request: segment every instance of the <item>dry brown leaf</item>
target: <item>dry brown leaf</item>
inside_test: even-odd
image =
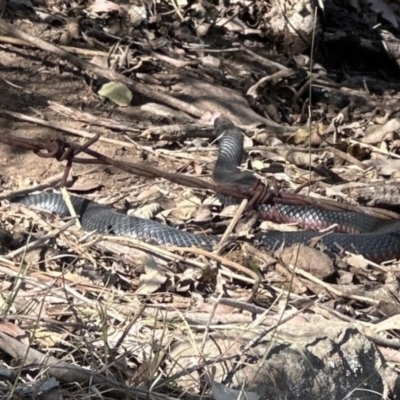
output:
[[[289,265],[289,264],[308,272],[320,279],[324,279],[333,274],[334,270],[334,266],[332,260],[325,254],[318,250],[302,244],[294,244],[296,245],[281,249],[276,252],[278,257],[285,263]]]
[[[339,271],[339,276],[340,276],[337,282],[339,286],[340,285],[348,285],[352,283],[354,278],[354,274],[350,272],[346,271]]]
[[[174,209],[170,210],[168,214],[183,221],[192,220],[200,206],[201,206],[201,202],[200,198],[192,194],[193,195],[185,195],[185,199],[177,203]]]
[[[202,207],[197,209],[193,216],[193,221],[198,222],[202,222],[211,221],[212,217],[212,212],[208,208],[204,208]]]
[[[21,341],[24,345],[29,345],[29,338],[26,333],[26,332],[16,325],[10,322],[5,321],[0,323],[0,332],[6,333],[8,335]]]
[[[154,217],[162,208],[160,204],[158,203],[152,203],[135,209],[129,210],[127,214],[131,216],[134,216],[139,218],[150,219]]]
[[[159,195],[159,191],[157,187],[155,186],[151,186],[141,191],[140,192],[136,197],[136,199],[141,201],[146,200],[150,198],[154,198],[154,196],[158,196]]]
[[[203,170],[203,169],[202,165],[195,161],[193,163],[193,168],[195,172],[196,175],[199,176],[202,174]]]
[[[396,349],[392,349],[387,347],[381,346],[379,346],[379,350],[383,357],[386,363],[394,363],[400,365],[400,352]]]
[[[65,282],[77,284],[81,284],[88,285],[88,289],[93,283],[90,279],[83,276],[81,274],[68,271],[64,272],[56,271],[48,271],[47,270],[46,275],[55,278],[62,278]]]
[[[108,0],[95,0],[93,4],[86,9],[90,12],[97,13],[102,13],[117,12],[119,16],[123,17],[127,17],[127,12],[124,8],[117,4]]]
[[[229,205],[224,207],[219,214],[220,217],[223,218],[230,218],[234,217],[236,213],[239,206],[240,205],[233,204],[235,205]]]
[[[398,159],[370,159],[372,160],[363,161],[366,165],[375,167],[378,173],[383,176],[390,176],[400,171],[400,160]]]
[[[53,331],[49,331],[41,327],[38,327],[35,331],[35,338],[41,345],[42,346],[46,348],[53,348],[59,343],[65,340],[67,333],[60,333]]]
[[[218,58],[210,55],[206,55],[208,56],[201,57],[201,61],[203,65],[203,66],[212,68],[219,69],[221,65],[221,60]]]
[[[301,128],[290,138],[290,142],[296,144],[294,145],[302,144],[304,143],[309,144],[310,140],[310,129],[307,127],[303,127],[305,128]],[[319,134],[319,132],[323,132],[326,128],[326,127],[318,125],[312,127],[311,132],[311,145],[315,146],[320,144],[322,143],[322,139]]]
[[[390,134],[396,131],[400,131],[400,118],[396,118],[389,120],[386,124],[382,125],[375,125],[369,126],[366,130],[364,138],[362,140],[363,143],[371,144],[375,144],[380,142],[384,140]]]
[[[284,232],[290,232],[297,231],[299,230],[297,224],[298,223],[291,223],[283,224],[277,223],[270,221],[262,221],[260,225],[260,230],[263,231],[269,231],[274,230]]]
[[[128,7],[128,15],[131,27],[136,27],[140,26],[141,23],[147,19],[146,10],[144,6],[138,6],[134,4],[129,4]]]
[[[352,254],[347,257],[347,263],[351,266],[357,269],[361,269],[365,270],[369,265],[369,263],[363,256],[355,254]]]
[[[74,192],[84,192],[93,191],[100,188],[102,185],[102,183],[94,179],[88,179],[84,180],[78,179],[73,185],[70,189]]]
[[[145,272],[144,274],[141,274],[140,279],[141,285],[134,294],[150,294],[155,292],[166,282],[167,278],[163,270],[159,267],[154,258],[150,255],[146,255],[141,258],[141,262],[144,264]]]
[[[320,162],[321,156],[316,154],[309,154],[304,152],[300,152],[293,150],[280,150],[279,153],[282,156],[290,163],[295,165],[299,167],[306,168],[310,166],[310,161],[312,166],[314,166]]]

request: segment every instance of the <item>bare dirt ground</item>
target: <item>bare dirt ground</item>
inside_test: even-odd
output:
[[[109,104],[103,103],[90,92],[82,77],[75,76],[70,72],[61,73],[53,62],[45,66],[38,56],[34,56],[33,51],[21,49],[1,51],[2,69],[2,74],[0,107],[5,110],[24,114],[29,113],[69,128],[82,129],[83,124],[65,117],[48,109],[48,101],[60,102],[64,105],[89,112],[99,116],[110,116],[142,130],[151,125],[151,118],[136,107],[119,108]],[[1,144],[1,166],[3,179],[22,179],[26,177],[25,170],[29,172],[30,178],[34,180],[43,180],[63,170],[62,166],[55,160],[43,160],[32,154],[22,154],[17,150]],[[45,140],[50,140],[62,137],[62,133],[50,128],[7,118],[2,118],[1,123],[4,130],[11,130],[17,135],[25,137],[39,137]],[[120,149],[116,146],[112,147],[101,142],[95,145],[97,150],[109,156],[117,156],[118,149],[121,159],[136,162],[141,159],[140,154],[131,149]],[[96,128],[103,137],[122,138],[118,134]],[[97,178],[99,182],[105,182],[109,179],[105,173],[100,171]],[[20,169],[23,163],[24,170]]]
[[[197,252],[174,252],[156,246],[90,235],[55,215],[44,214],[7,202],[7,196],[20,189],[31,189],[64,173],[65,163],[0,143],[0,276],[1,300],[0,345],[1,398],[53,399],[95,396],[105,398],[237,398],[241,395],[265,399],[399,399],[399,268],[396,260],[379,265],[358,255],[336,255],[303,245],[299,251],[265,252],[249,240],[255,221],[243,217],[235,233],[242,237],[218,256]],[[74,3],[5,2],[0,35],[0,134],[51,141],[57,139],[82,144],[96,132],[101,136],[90,148],[113,159],[142,164],[211,181],[211,175],[217,151],[209,118],[220,113],[241,127],[247,136],[248,161],[243,165],[265,177],[275,176],[284,191],[303,187],[301,193],[363,205],[381,205],[398,212],[400,76],[396,51],[398,44],[398,7],[377,1],[369,8],[356,11],[338,2],[327,2],[324,18],[319,18],[314,64],[310,70],[310,52],[315,5],[287,2],[291,24],[301,21],[296,32],[280,24],[283,10],[273,1],[222,5],[202,2],[185,5],[173,2],[153,7],[140,27],[133,23],[135,7],[110,2]],[[109,166],[73,163],[70,191],[119,209],[130,208],[138,215],[194,232],[223,233],[236,210],[221,205],[211,191],[191,189],[160,179],[146,179]],[[128,106],[119,106],[98,94],[100,87],[112,78],[83,68],[35,42],[35,37],[68,49],[82,59],[93,62],[91,50],[99,53],[109,64],[109,69],[150,89],[150,93],[132,89],[133,97]],[[200,135],[184,129],[200,122],[205,126]],[[31,41],[11,32],[9,25],[31,36]],[[28,250],[26,237],[39,245]],[[371,29],[379,21],[388,31]],[[258,280],[257,296],[249,298]],[[156,94],[169,95],[163,103]],[[116,123],[123,124],[130,129],[117,128]],[[179,125],[171,134],[167,127]],[[108,126],[98,126],[101,118]]]

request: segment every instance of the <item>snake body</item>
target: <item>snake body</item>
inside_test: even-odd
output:
[[[378,262],[400,257],[400,221],[382,219],[352,212],[328,211],[315,206],[277,205],[259,205],[258,210],[262,217],[279,222],[294,222],[319,230],[336,223],[339,232],[333,232],[322,235],[316,231],[289,232],[269,231],[256,234],[254,238],[269,250],[283,243],[288,246],[296,243],[306,243],[319,236],[321,241],[332,252],[347,251],[360,254],[373,261]],[[71,195],[71,201],[85,231],[95,231],[102,234],[111,234],[134,238],[161,245],[171,245],[179,247],[188,247],[192,246],[212,250],[219,237],[186,232],[158,222],[122,214],[88,199]],[[238,170],[243,154],[243,134],[228,120],[220,119],[216,124],[216,133],[220,134],[218,158],[213,173],[213,179],[217,182],[234,185],[243,189],[250,188],[256,178],[252,173]],[[35,207],[65,216],[70,214],[61,194],[54,193],[39,193],[18,198],[14,200],[26,205]],[[223,199],[228,204],[230,199]]]
[[[172,245],[182,247],[188,247],[193,246],[212,250],[214,237],[205,235],[198,235],[183,231],[155,221],[137,217],[124,215],[96,202],[77,196],[70,196],[71,202],[77,215],[79,215],[81,224],[83,229],[88,232],[95,231],[102,234],[123,236],[142,240],[161,245]],[[40,193],[19,198],[18,202],[28,206],[32,206],[64,216],[70,216],[68,208],[61,194],[57,193]]]

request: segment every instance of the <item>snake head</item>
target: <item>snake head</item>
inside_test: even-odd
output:
[[[222,117],[217,117],[214,122],[214,126],[216,134],[217,137],[221,135],[224,131],[228,130],[237,129],[237,128],[232,121],[226,118]]]

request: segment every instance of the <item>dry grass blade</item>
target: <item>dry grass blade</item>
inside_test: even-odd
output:
[[[229,224],[226,230],[221,238],[219,243],[217,252],[220,253],[224,245],[235,228],[242,215],[248,204],[248,200],[244,199],[241,203],[236,212],[234,217]]]
[[[121,383],[109,378],[102,374],[97,373],[57,359],[57,358],[50,356],[23,344],[19,341],[0,332],[0,348],[14,358],[21,360],[25,360],[25,364],[43,368],[51,376],[57,378],[60,382],[86,384],[90,382],[95,385],[101,390],[105,390],[109,396],[119,399],[127,399],[148,398],[148,391],[142,389],[129,387],[121,384]],[[166,400],[171,397],[154,393],[152,396],[158,400]]]

